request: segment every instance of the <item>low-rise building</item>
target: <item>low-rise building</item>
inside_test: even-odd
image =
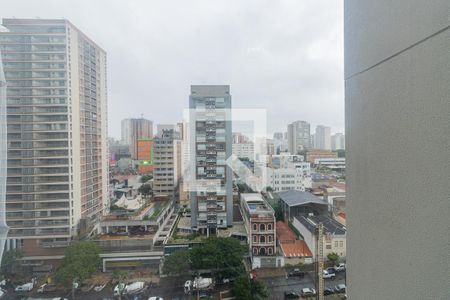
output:
[[[247,232],[251,254],[254,256],[274,256],[276,253],[275,249],[276,247],[276,236],[274,211],[270,205],[265,201],[261,194],[257,193],[241,193],[241,203],[242,214]]]
[[[306,152],[306,161],[311,162],[309,163],[314,163],[315,159],[322,158],[337,158],[337,153],[329,150],[317,149],[311,149]]]
[[[304,191],[312,186],[311,176],[310,163],[304,162],[302,156],[298,155],[280,154],[282,155],[273,155],[271,158],[271,162],[266,170],[267,182],[267,186],[272,188],[276,192],[280,191],[295,190]]]
[[[309,216],[297,216],[293,218],[292,224],[300,233],[303,237],[306,243],[311,250],[314,257],[316,256],[317,238],[317,234],[316,230],[319,223],[322,223],[324,228],[323,237],[323,251],[324,259],[327,260],[328,254],[335,253],[339,255],[339,257],[346,258],[346,230],[345,226],[330,217],[323,215],[319,215],[315,216],[311,215]]]
[[[284,260],[284,265],[288,264],[291,265],[304,264],[308,264],[312,263],[313,254],[307,245],[304,240],[299,240],[296,235],[286,223],[279,220],[276,224],[276,230],[278,246],[283,256]]]
[[[303,216],[307,216],[311,214],[316,215],[328,215],[328,210],[329,204],[324,200],[317,197],[310,193],[297,190],[291,190],[277,193],[281,204],[281,208],[286,220],[291,220],[295,217]]]
[[[138,171],[140,174],[144,174],[152,172],[154,167],[153,164],[153,140],[151,139],[138,139],[137,142],[137,153],[138,167]]]
[[[247,142],[245,143],[233,143],[232,146],[232,154],[236,155],[239,158],[245,158],[250,160],[254,160],[254,144],[251,142]]]
[[[318,168],[320,167],[330,169],[330,170],[341,171],[345,170],[346,162],[345,163],[345,158],[327,158],[321,157],[323,158],[315,158],[313,164]]]

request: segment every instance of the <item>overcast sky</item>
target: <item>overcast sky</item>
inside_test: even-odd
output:
[[[314,126],[320,124],[331,126],[333,132],[342,132],[344,128],[343,49],[343,2],[334,0],[290,0],[284,1],[262,0],[209,0],[151,1],[43,0],[37,1],[3,0],[1,6],[1,17],[31,18],[66,18],[105,49],[108,55],[108,78],[109,136],[120,137],[120,119],[143,116],[157,123],[170,123],[180,121],[182,117],[182,110],[187,107],[190,84],[230,84],[233,107],[246,108],[265,108],[268,112],[268,132],[286,131],[286,123],[298,120],[307,120]]]

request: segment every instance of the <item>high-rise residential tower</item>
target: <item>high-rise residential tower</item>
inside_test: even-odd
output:
[[[226,85],[192,85],[189,102],[190,114],[190,128],[191,178],[190,183],[191,215],[192,227],[207,234],[217,234],[217,228],[225,228],[232,225],[233,217],[232,188],[232,173],[231,168],[227,166],[226,161],[232,154],[231,104],[230,88]]]
[[[7,234],[7,228],[5,210],[6,185],[7,163],[7,120],[6,111],[7,113],[6,104],[7,106],[6,97],[6,81],[4,75],[2,62],[1,51],[0,52],[0,262],[2,257]]]
[[[314,147],[317,149],[327,150],[331,150],[331,128],[326,126],[320,125],[318,125],[315,132],[314,137]]]
[[[298,154],[302,151],[311,147],[311,139],[310,124],[305,121],[297,121],[288,125],[287,137],[288,141],[288,149],[290,153],[294,155]]]
[[[21,247],[26,257],[45,255],[49,260],[62,253],[63,249],[74,236],[88,232],[101,215],[108,201],[107,107],[106,52],[67,20],[25,19],[3,19],[3,26],[8,30],[0,33],[0,50],[3,56],[3,64],[7,85],[7,130],[8,152],[6,198],[6,208],[7,222],[10,228],[7,247]]]
[[[401,300],[438,299],[450,299],[449,279],[450,251],[450,175],[450,17],[450,4],[448,0],[419,1],[415,0],[380,1],[366,0],[346,0],[345,5],[345,53],[346,161],[347,165],[346,174],[347,184],[346,227],[348,231],[347,248],[347,289],[348,299],[397,299]]]
[[[122,142],[130,147],[131,158],[137,161],[138,157],[138,139],[153,139],[153,121],[142,118],[129,118],[122,120],[121,125],[121,138]]]

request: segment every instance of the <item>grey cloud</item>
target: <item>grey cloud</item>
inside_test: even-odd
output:
[[[313,125],[322,124],[331,126],[333,131],[343,131],[344,123],[343,66],[343,4],[339,1],[322,0],[288,1],[251,0],[247,1],[228,0],[158,1],[48,1],[4,0],[2,4],[2,17],[15,17],[67,18],[108,52],[109,124],[110,135],[118,137],[120,133],[120,119],[142,115],[159,123],[176,122],[182,118],[182,109],[188,105],[189,84],[230,84],[234,106],[244,108],[268,108],[269,131],[285,131],[287,123],[298,119],[309,120]]]

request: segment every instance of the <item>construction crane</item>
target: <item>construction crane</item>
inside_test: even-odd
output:
[[[316,299],[319,300],[324,300],[324,290],[323,269],[324,265],[323,248],[323,225],[321,222],[317,224],[316,231],[316,261],[316,287],[315,285],[316,291]]]

